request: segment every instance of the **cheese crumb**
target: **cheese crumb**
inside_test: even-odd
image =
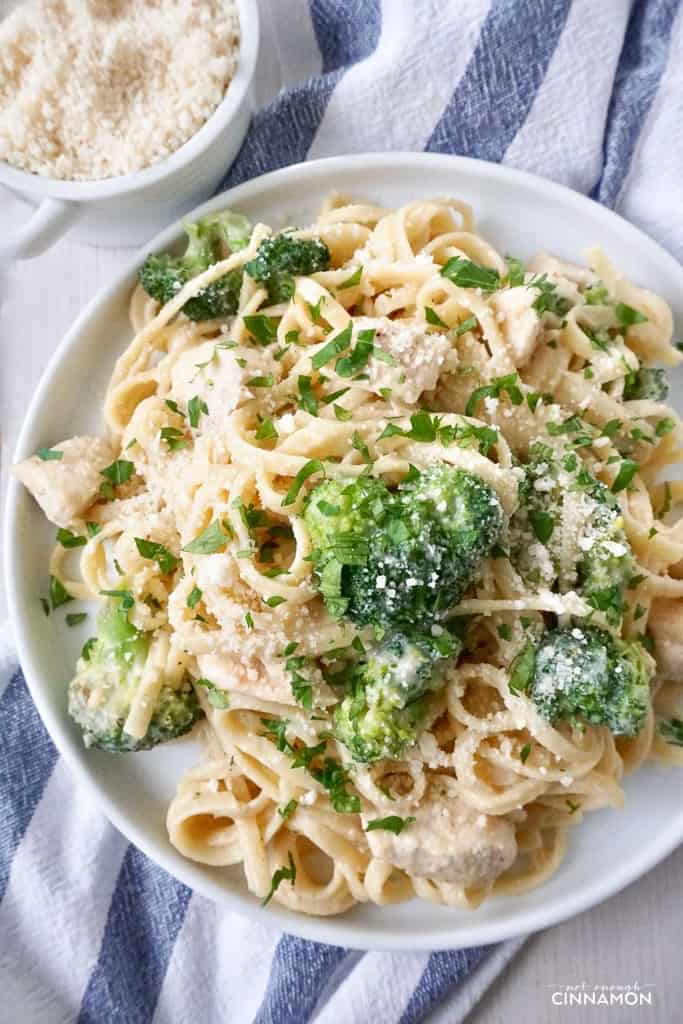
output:
[[[132,173],[166,158],[196,134],[220,104],[236,71],[239,48],[239,21],[233,0],[167,0],[151,3],[134,0],[28,0],[0,22],[0,158],[22,170],[54,178],[72,180],[97,180]]]

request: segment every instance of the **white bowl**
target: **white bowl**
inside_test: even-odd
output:
[[[166,808],[181,772],[199,756],[192,740],[121,758],[86,749],[66,712],[65,687],[87,632],[63,628],[60,612],[45,619],[38,598],[46,592],[48,557],[54,533],[26,491],[10,482],[5,528],[8,596],[21,662],[37,707],[58,748],[80,780],[90,786],[111,821],[145,853],[192,888],[231,909],[262,919],[306,938],[351,947],[394,950],[462,948],[544,928],[592,906],[632,882],[674,849],[683,840],[681,774],[650,763],[626,782],[626,809],[596,811],[570,834],[569,853],[557,874],[534,892],[490,900],[474,912],[413,901],[386,909],[362,904],[340,918],[303,918],[277,906],[262,911],[247,890],[239,869],[214,869],[187,861],[170,846],[165,829]],[[336,189],[394,206],[415,197],[450,194],[474,205],[480,230],[503,251],[525,258],[541,248],[577,260],[588,245],[598,243],[629,277],[659,292],[672,304],[679,328],[683,325],[683,269],[656,244],[610,211],[565,188],[504,167],[456,157],[419,154],[388,154],[334,158],[290,167],[238,187],[198,208],[196,216],[227,207],[276,226],[310,219],[326,192]],[[73,434],[102,430],[101,401],[114,361],[132,336],[127,317],[128,298],[139,260],[90,303],[56,351],[38,387],[18,442],[17,459]],[[178,224],[154,239],[152,249],[163,249],[178,240],[182,230]]]
[[[140,171],[101,180],[83,182],[54,179],[16,169],[0,160],[0,184],[39,205],[26,224],[15,234],[0,240],[0,256],[21,259],[36,256],[74,225],[73,236],[81,241],[110,246],[137,246],[204,200],[217,188],[237,154],[246,134],[253,109],[253,82],[259,43],[259,16],[256,0],[236,0],[240,25],[240,44],[238,66],[224,98],[209,119],[186,143],[168,157]]]

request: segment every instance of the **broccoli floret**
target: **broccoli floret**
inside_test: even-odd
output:
[[[618,503],[612,492],[586,469],[575,451],[562,454],[543,444],[537,443],[530,447],[530,460],[525,466],[525,478],[520,488],[520,505],[512,519],[513,559],[516,566],[529,583],[559,588],[561,593],[577,587],[590,606],[604,613],[609,623],[617,627],[623,615],[624,595],[628,580],[634,573],[634,563]],[[546,557],[539,558],[539,543],[546,549]]]
[[[319,589],[331,614],[338,618],[347,611],[349,600],[348,593],[348,575],[366,562],[369,555],[369,539],[372,531],[381,528],[387,516],[390,496],[386,486],[378,479],[365,476],[355,479],[326,480],[313,489],[306,503],[304,518],[311,538]]]
[[[638,370],[628,373],[625,379],[623,396],[624,400],[650,400],[660,402],[666,400],[669,392],[669,387],[665,369],[660,368],[641,366]]]
[[[500,502],[490,487],[474,474],[444,465],[436,465],[402,483],[395,492],[390,492],[381,481],[366,478],[325,482],[312,490],[305,511],[305,519],[311,535],[320,590],[332,615],[344,615],[357,624],[411,635],[415,631],[428,634],[432,626],[442,620],[467,588],[478,565],[498,540],[504,522]]]
[[[334,736],[349,749],[355,761],[371,762],[381,758],[397,758],[415,741],[426,710],[426,694],[440,686],[440,673],[434,667],[440,659],[459,654],[460,642],[444,630],[435,641],[428,637],[417,638],[414,642],[398,635],[385,643],[354,668],[350,682],[350,692],[334,710]]]
[[[349,604],[346,615],[359,625],[377,625],[384,628],[427,630],[456,604],[468,586],[478,565],[498,540],[503,526],[503,512],[498,498],[488,485],[471,473],[444,465],[435,465],[398,488],[381,528],[372,531],[368,561],[349,574]]]
[[[266,285],[270,302],[274,304],[289,301],[294,293],[294,277],[312,274],[329,268],[330,256],[327,246],[319,240],[308,240],[298,239],[289,234],[285,233],[264,240],[260,245],[254,258],[245,265],[245,270],[253,279]]]
[[[160,743],[186,733],[203,713],[189,681],[178,690],[167,685],[162,686],[146,735],[138,739],[124,732],[123,727],[141,678],[149,646],[149,636],[129,622],[125,591],[121,597],[111,598],[100,613],[96,641],[90,644],[78,662],[76,674],[69,686],[68,703],[69,713],[82,730],[85,744],[113,753],[147,750]]]
[[[183,257],[175,257],[165,254],[148,256],[139,273],[139,279],[146,292],[162,304],[171,300],[189,280],[201,273],[211,265],[247,244],[251,227],[246,219],[229,211],[184,226],[189,240]],[[211,284],[184,304],[181,311],[191,319],[197,321],[234,315],[238,308],[243,272],[241,268],[230,272]]]
[[[637,734],[644,724],[649,704],[649,685],[654,663],[640,643],[627,643],[596,627],[572,627],[546,632],[536,651],[534,671],[530,695],[539,713],[550,721],[580,719],[592,724],[607,726],[613,734],[631,737]]]

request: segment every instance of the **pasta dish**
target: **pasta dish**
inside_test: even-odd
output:
[[[470,207],[451,198],[419,199],[395,211],[334,194],[311,226],[274,231],[228,211],[188,225],[185,252],[148,256],[130,301],[133,338],[115,366],[105,400],[106,438],[75,437],[41,450],[14,468],[58,530],[44,607],[75,626],[88,618],[70,602],[98,600],[102,606],[68,688],[68,707],[88,746],[128,755],[190,733],[201,742],[202,760],[179,781],[168,815],[169,840],[187,858],[218,867],[241,864],[251,893],[306,914],[336,915],[363,901],[385,904],[412,898],[472,908],[491,895],[536,887],[560,866],[570,829],[590,811],[623,804],[622,777],[648,758],[683,763],[683,722],[678,716],[683,650],[683,529],[675,515],[683,484],[669,477],[681,459],[683,429],[667,400],[666,368],[683,360],[672,340],[672,316],[664,299],[631,283],[596,248],[582,267],[542,253],[527,262],[498,251],[476,231]]]

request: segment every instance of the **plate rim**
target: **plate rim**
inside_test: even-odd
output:
[[[277,906],[265,911],[247,890],[226,889],[206,876],[191,860],[184,861],[182,871],[172,860],[172,852],[161,848],[133,823],[78,760],[65,727],[42,693],[47,690],[34,659],[28,633],[20,617],[20,593],[19,482],[9,475],[3,520],[4,571],[9,617],[21,667],[33,701],[50,736],[66,764],[112,824],[155,863],[192,890],[234,912],[249,916],[264,927],[279,928],[302,938],[340,945],[353,949],[388,951],[430,951],[437,941],[439,949],[459,949],[528,934],[559,923],[604,901],[647,873],[683,842],[683,809],[641,854],[633,856],[607,877],[590,881],[576,894],[570,891],[548,903],[524,911],[507,921],[458,922],[433,932],[421,926],[418,931],[388,934],[373,927],[352,923],[344,914],[337,917],[311,917]],[[315,179],[360,168],[369,171],[443,166],[475,176],[536,189],[544,200],[561,202],[588,212],[597,227],[605,223],[613,233],[638,244],[646,259],[649,253],[679,279],[683,293],[683,269],[676,259],[643,231],[608,208],[566,186],[514,168],[457,155],[413,152],[379,152],[335,156],[299,163],[264,174],[225,191],[192,209],[185,217],[193,219],[236,202],[250,199],[262,192],[308,175]],[[44,369],[24,417],[11,461],[15,462],[31,453],[27,443],[46,392],[62,361],[89,322],[133,273],[145,252],[166,248],[179,238],[183,225],[177,220],[128,257],[120,271],[89,300],[60,341]]]

